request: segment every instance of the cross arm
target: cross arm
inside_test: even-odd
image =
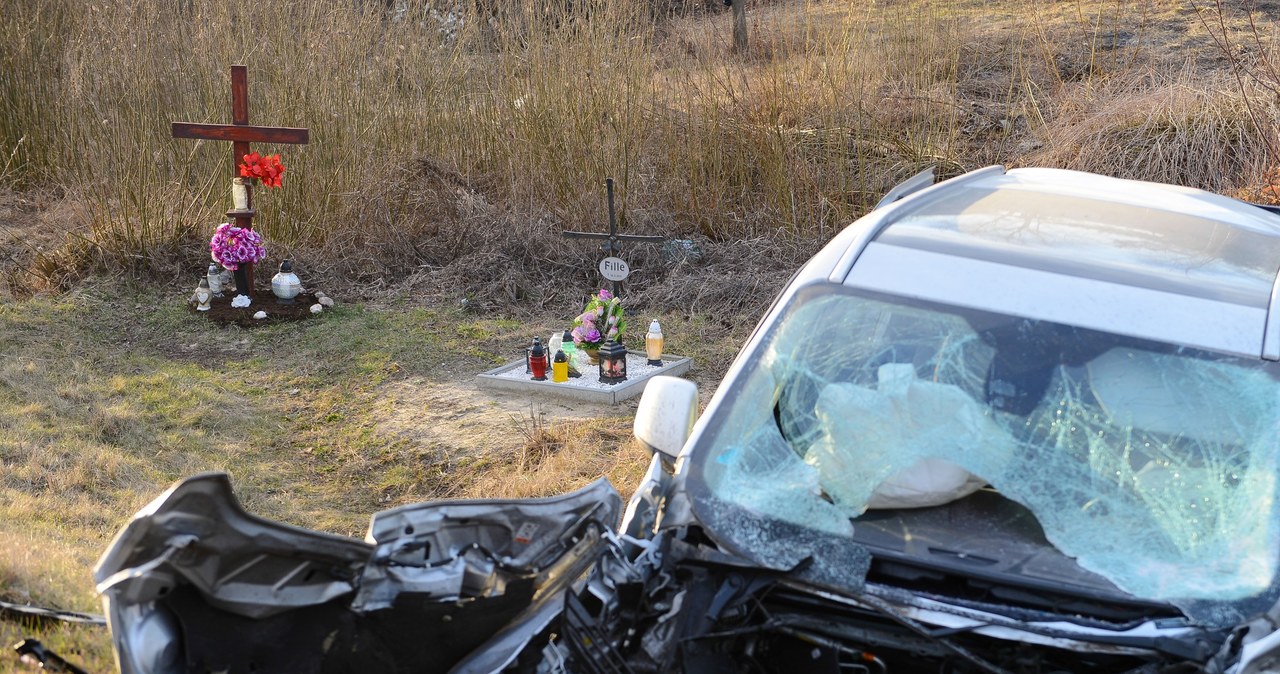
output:
[[[308,128],[268,127],[241,125],[209,124],[174,122],[172,126],[172,135],[177,138],[185,138],[245,142],[256,142],[290,144],[306,144],[309,140]]]
[[[622,241],[630,241],[660,243],[666,241],[666,237],[651,235],[611,235],[607,233],[601,233],[570,231],[562,231],[562,236],[567,238],[582,239],[610,239]]]

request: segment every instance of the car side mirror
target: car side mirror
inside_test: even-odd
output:
[[[652,452],[659,453],[674,461],[691,433],[697,415],[698,403],[698,392],[696,384],[687,380],[671,376],[656,376],[648,382],[637,410],[633,426],[635,437]]]

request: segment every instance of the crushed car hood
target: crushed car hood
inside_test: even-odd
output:
[[[541,499],[456,501],[405,506],[374,515],[365,541],[309,531],[249,515],[236,500],[226,474],[210,473],[182,480],[138,513],[116,537],[95,568],[95,582],[104,602],[122,674],[192,671],[447,671],[491,637],[506,640],[505,650],[486,649],[490,658],[512,657],[524,642],[498,630],[512,622],[539,627],[529,616],[543,610],[596,559],[603,533],[612,529],[620,515],[620,496],[604,479],[564,496]]]

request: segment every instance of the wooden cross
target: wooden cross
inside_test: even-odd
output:
[[[229,125],[176,122],[172,123],[172,137],[208,140],[232,141],[233,160],[232,164],[233,178],[239,176],[238,168],[244,156],[250,153],[250,142],[259,142],[289,144],[307,144],[309,139],[307,128],[249,126],[247,66],[234,64],[231,68],[231,79],[233,123]],[[249,200],[246,209],[228,211],[225,215],[236,220],[236,226],[252,230],[255,212],[252,201],[252,190],[249,188]],[[253,264],[246,264],[246,269],[249,288],[237,290],[251,297],[253,284]]]
[[[645,243],[661,243],[667,240],[663,236],[643,235],[623,235],[617,233],[617,223],[614,200],[614,183],[612,178],[607,178],[606,182],[609,219],[609,230],[607,234],[603,233],[568,231],[562,231],[562,237],[578,239],[606,239],[601,245],[601,250],[610,257],[621,254],[621,241],[631,241]],[[612,282],[613,295],[618,296],[620,287],[618,282]]]

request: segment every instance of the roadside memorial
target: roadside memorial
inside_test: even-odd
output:
[[[618,234],[612,179],[606,179],[609,211],[609,233],[562,231],[566,238],[605,240],[600,247],[606,256],[597,267],[604,280],[611,283],[611,289],[599,288],[573,320],[573,327],[562,334],[557,330],[543,347],[541,338],[535,338],[521,359],[477,375],[477,384],[487,388],[558,396],[613,405],[640,394],[654,374],[679,376],[692,367],[691,358],[663,353],[664,336],[656,319],[649,322],[649,332],[644,335],[645,350],[633,352],[623,346],[626,324],[621,284],[630,274],[630,268],[620,256],[622,242],[663,243],[666,239],[660,236]]]
[[[232,208],[226,212],[227,221],[217,226],[210,240],[210,255],[214,263],[210,264],[200,287],[209,296],[206,303],[194,298],[189,304],[193,310],[220,324],[235,323],[244,327],[311,317],[334,303],[319,292],[307,292],[287,259],[271,282],[271,294],[255,292],[254,266],[267,257],[266,243],[254,227],[254,184],[261,184],[264,189],[281,188],[283,175],[287,171],[278,154],[266,155],[251,151],[250,143],[305,144],[310,141],[307,128],[254,126],[249,123],[247,66],[233,64],[231,68],[232,124],[172,122],[172,137],[201,140],[228,141],[232,143],[233,173],[231,188]]]
[[[626,351],[626,380],[614,384],[600,381],[598,367],[582,368],[580,377],[568,378],[566,362],[562,381],[557,381],[553,356],[550,377],[544,376],[544,380],[535,380],[525,372],[526,361],[524,357],[477,375],[476,384],[483,388],[540,396],[549,395],[593,403],[615,405],[641,394],[649,380],[656,375],[679,376],[691,370],[692,360],[687,356],[662,355],[662,366],[649,365],[645,353]]]

